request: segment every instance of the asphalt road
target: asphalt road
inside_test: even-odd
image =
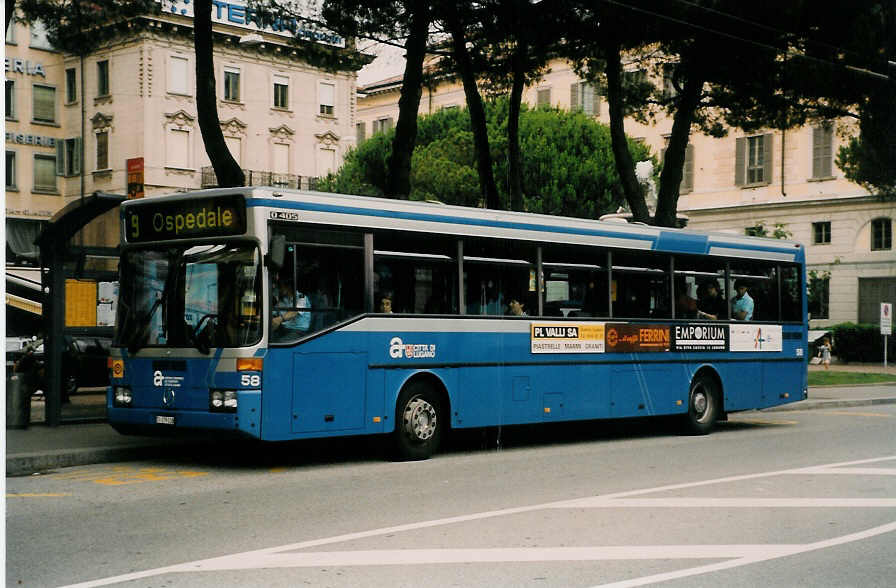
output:
[[[181,460],[77,467],[39,476],[7,479],[7,586],[111,585],[146,586],[641,586],[891,586],[896,573],[896,405],[735,415],[710,437],[680,437],[662,423],[590,423],[572,428],[511,429],[464,436],[432,460],[414,463],[384,462],[377,445],[366,440],[278,445],[222,445],[217,455],[186,456]]]

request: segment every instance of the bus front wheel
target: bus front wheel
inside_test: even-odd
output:
[[[691,384],[689,393],[688,410],[684,418],[684,428],[686,433],[694,435],[705,435],[711,432],[720,413],[720,405],[718,388],[714,379],[706,374],[695,377]]]
[[[396,425],[393,435],[395,454],[396,458],[403,461],[428,459],[438,448],[445,423],[440,401],[432,389],[423,382],[415,382],[404,388],[399,396],[396,408]]]

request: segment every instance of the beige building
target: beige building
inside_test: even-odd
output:
[[[692,133],[678,210],[689,217],[689,228],[740,233],[762,226],[771,234],[777,225],[807,246],[808,268],[822,294],[812,311],[812,327],[821,327],[847,321],[878,323],[880,302],[896,302],[896,258],[892,237],[896,203],[880,201],[863,189],[845,179],[835,162],[837,150],[851,130],[843,121],[832,121],[832,125],[748,134],[735,130],[722,140]],[[580,108],[601,122],[610,123],[604,97],[578,78],[568,63],[557,60],[541,80],[524,91],[523,100],[531,106],[548,105],[563,108]],[[397,118],[401,75],[359,87],[357,134],[359,141],[373,133],[392,126]],[[462,86],[454,79],[423,90],[419,114],[429,114],[448,107],[465,107]],[[645,141],[657,155],[663,150],[672,127],[672,119],[659,117],[655,125],[642,125],[629,118],[625,124],[627,135]]]
[[[32,335],[40,325],[41,276],[35,239],[48,219],[71,202],[97,191],[138,195],[169,193],[217,186],[217,182],[200,133],[196,108],[192,5],[189,0],[163,0],[161,14],[131,20],[128,32],[83,59],[53,50],[43,27],[13,21],[6,35],[6,182],[5,191],[6,223],[7,333]],[[348,41],[325,31],[308,31],[289,18],[259,27],[245,0],[222,0],[213,6],[214,58],[218,113],[226,143],[251,184],[310,188],[318,178],[340,167],[344,153],[355,144],[356,69],[353,65],[334,73],[311,65],[290,41],[295,34],[334,47],[358,64],[365,60]],[[90,223],[75,239],[75,244],[117,247],[120,231],[116,209]],[[115,272],[118,261],[112,258],[90,259],[89,271]]]

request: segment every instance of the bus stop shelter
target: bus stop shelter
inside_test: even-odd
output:
[[[116,222],[105,230],[107,238],[97,238],[98,233],[83,230],[92,222],[114,209],[127,199],[124,195],[97,192],[71,202],[53,216],[37,240],[40,249],[41,265],[41,283],[44,301],[43,312],[46,425],[57,426],[62,422],[63,376],[63,356],[66,336],[74,337],[85,336],[112,337],[115,301],[109,293],[118,278],[117,273],[119,246],[117,236],[119,230]]]

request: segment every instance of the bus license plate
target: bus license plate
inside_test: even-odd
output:
[[[175,425],[175,416],[169,416],[157,415],[155,421],[157,424],[170,425]]]

